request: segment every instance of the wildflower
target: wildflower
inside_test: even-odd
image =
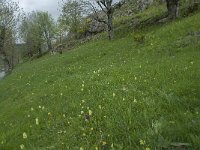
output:
[[[135,97],[134,98],[134,103],[137,103],[137,101]]]
[[[30,118],[30,115],[28,115],[28,118]]]
[[[56,133],[61,134],[62,134],[62,131],[59,131]]]
[[[137,77],[135,77],[135,80],[137,80]]]
[[[31,111],[35,110],[33,109],[35,108],[31,108]]]
[[[42,109],[43,110],[46,108],[43,106]]]
[[[85,90],[83,89],[82,87],[81,91]]]
[[[38,108],[41,109],[41,106],[39,104]]]
[[[150,150],[150,148],[148,147],[146,147],[146,150]]]
[[[140,145],[144,145],[145,143],[145,141],[144,140],[140,140]]]
[[[95,129],[91,128],[91,132],[92,131]]]
[[[20,149],[24,149],[25,147],[22,143],[20,146]]]
[[[85,103],[85,100],[82,100],[82,103]]]
[[[27,139],[27,135],[24,131],[23,135],[23,139]]]
[[[84,111],[81,111],[81,114],[84,114]]]
[[[84,84],[82,84],[82,87],[84,87]]]
[[[106,141],[102,141],[102,145],[105,146],[107,144]]]
[[[80,149],[80,150],[84,150],[81,146]]]
[[[87,111],[89,112],[89,116],[93,115],[92,114],[92,111],[91,110]]]
[[[85,132],[84,134],[83,132],[83,136],[86,136]]]
[[[99,109],[102,109],[102,107],[103,106],[99,105]]]
[[[48,115],[51,116],[51,114],[52,113],[48,112]]]
[[[36,121],[36,125],[39,125],[39,119],[37,118],[34,120]]]
[[[123,101],[125,101],[125,98],[123,98]]]
[[[63,93],[60,93],[61,96],[63,96]]]
[[[115,95],[117,94],[113,93],[113,97],[117,96]]]
[[[98,147],[95,147],[95,150],[98,150]]]
[[[170,124],[175,124],[175,121],[169,121]]]

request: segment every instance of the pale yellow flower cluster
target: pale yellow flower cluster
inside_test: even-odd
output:
[[[39,125],[39,119],[37,118],[35,119],[36,125]]]
[[[24,137],[22,138],[27,139],[27,135],[24,131],[23,136]]]

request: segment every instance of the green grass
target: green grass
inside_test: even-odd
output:
[[[129,150],[134,149],[142,150],[148,147],[152,149],[164,147],[168,147],[172,142],[182,142],[191,144],[189,149],[195,150],[200,148],[200,106],[200,41],[198,36],[188,35],[192,32],[196,32],[200,30],[200,12],[196,15],[163,25],[149,27],[139,33],[145,35],[145,41],[141,43],[134,42],[134,32],[129,34],[125,37],[116,39],[112,41],[102,40],[94,41],[79,47],[62,55],[48,56],[22,64],[15,69],[13,73],[0,82],[0,150],[18,150],[23,143],[26,150],[42,150],[47,149],[64,150],[68,149],[79,150],[81,147],[88,150],[98,148],[104,150],[118,150],[122,149]],[[22,138],[24,131],[27,135],[27,139]],[[36,117],[39,121],[39,125],[36,125]],[[89,111],[93,113],[89,117]],[[139,142],[145,141],[144,144]]]

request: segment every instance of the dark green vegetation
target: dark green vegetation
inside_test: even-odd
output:
[[[190,143],[189,149],[199,149],[200,145],[200,76],[200,39],[199,35],[200,25],[200,12],[192,16],[172,22],[161,25],[150,26],[140,30],[136,33],[132,32],[120,38],[120,36],[113,41],[101,40],[95,41],[81,46],[73,50],[62,55],[48,56],[32,61],[26,63],[17,67],[13,73],[0,82],[0,150],[21,149],[34,150],[53,149],[57,150],[64,149],[114,149],[118,150],[123,149],[152,149],[164,147],[168,148],[171,142]]]

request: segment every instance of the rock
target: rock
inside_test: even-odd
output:
[[[93,19],[92,20],[89,26],[88,31],[88,32],[93,33],[99,33],[105,30],[106,28],[105,24],[97,21]]]
[[[143,11],[147,8],[150,6],[148,5],[150,5],[155,1],[151,0],[138,0],[137,3],[138,3],[138,7],[139,11]]]

